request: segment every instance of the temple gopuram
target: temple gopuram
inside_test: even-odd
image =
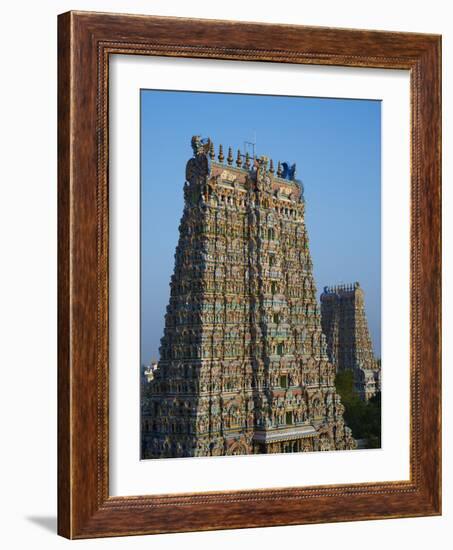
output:
[[[352,370],[355,390],[363,400],[368,400],[381,390],[381,373],[380,366],[374,355],[371,338],[369,333],[364,304],[364,293],[359,283],[324,287],[324,291],[321,295],[322,328],[327,340],[327,350],[329,359],[338,371]]]
[[[328,359],[326,341],[322,331],[304,216],[305,207],[302,184],[295,177],[295,165],[278,162],[276,170],[273,161],[265,157],[255,158],[237,151],[236,160],[230,147],[225,159],[223,147],[219,147],[217,157],[211,140],[194,136],[192,140],[193,156],[186,165],[185,202],[181,223],[158,366],[142,395],[142,458],[237,455],[354,449],[357,445],[343,419],[344,408],[334,386],[335,368]]]

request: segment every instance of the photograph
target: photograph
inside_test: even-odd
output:
[[[150,459],[377,449],[381,448],[381,100],[242,94],[140,89],[141,165],[140,224],[140,375],[141,459]]]

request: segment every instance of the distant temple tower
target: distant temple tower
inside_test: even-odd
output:
[[[367,400],[380,391],[380,367],[374,355],[364,307],[364,293],[357,281],[353,284],[325,287],[321,299],[322,330],[327,339],[327,350],[329,359],[335,366],[338,371],[349,369],[353,370],[355,388],[362,399]]]
[[[177,248],[158,366],[144,394],[142,404],[142,458],[202,456],[351,449],[357,445],[343,419],[344,408],[334,386],[335,369],[328,360],[325,340],[323,336],[305,224],[302,184],[295,179],[295,166],[279,162],[275,174],[273,161],[265,157],[253,158],[238,151],[235,161],[230,147],[226,159],[221,145],[216,160],[214,146],[210,140],[194,136],[192,140],[193,156],[186,165],[185,202]]]

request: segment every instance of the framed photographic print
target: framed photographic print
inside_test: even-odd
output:
[[[59,16],[59,534],[77,538],[433,515],[440,514],[440,152],[440,37],[432,35],[76,12]]]

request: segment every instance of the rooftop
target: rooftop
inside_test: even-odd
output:
[[[193,136],[191,141],[194,157],[204,153],[211,163],[223,166],[237,170],[248,172],[256,170],[259,166],[263,167],[269,174],[287,184],[293,184],[302,188],[301,182],[296,179],[296,163],[291,164],[287,161],[278,161],[276,169],[273,159],[266,156],[250,156],[248,150],[244,155],[239,148],[233,157],[233,148],[229,146],[226,158],[222,144],[219,145],[217,155],[213,141],[209,138],[203,138],[199,136]]]

